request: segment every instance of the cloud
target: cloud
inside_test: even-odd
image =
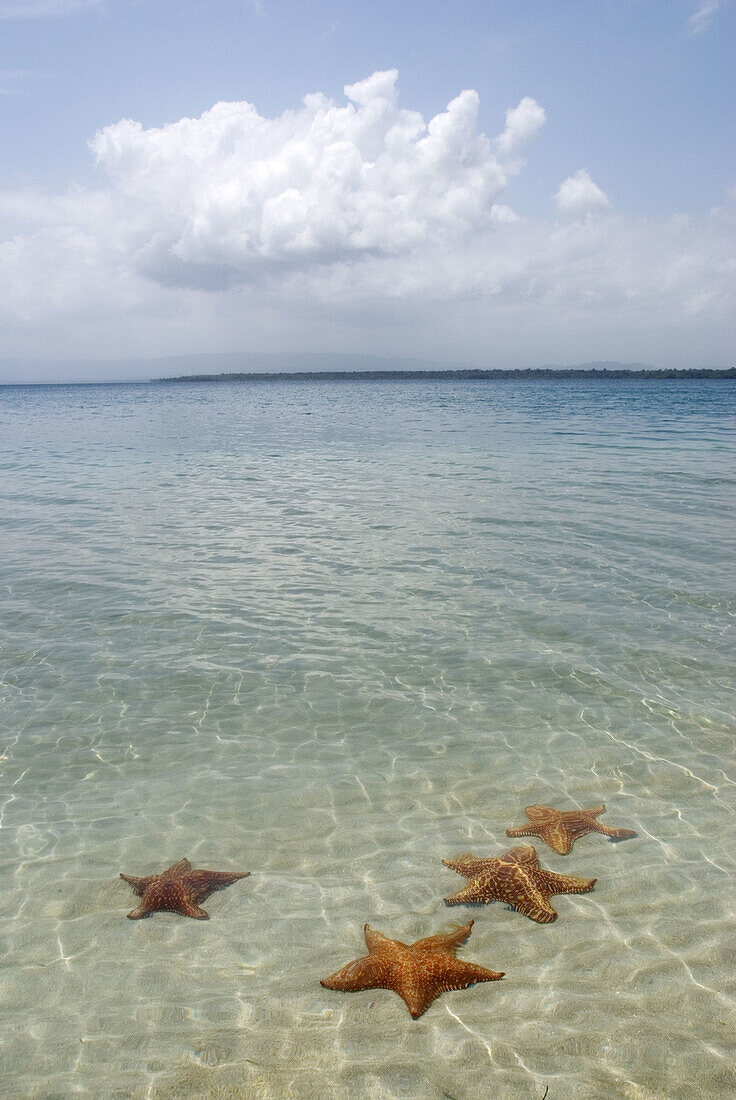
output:
[[[161,128],[145,130],[137,123],[127,119],[99,131],[91,143],[98,164],[106,171],[140,229],[138,260],[142,269],[163,282],[218,286],[254,278],[261,272],[354,260],[373,254],[400,255],[430,244],[452,246],[489,226],[494,203],[508,181],[505,164],[492,153],[489,140],[477,131],[478,97],[474,91],[463,91],[427,123],[419,113],[398,106],[394,69],[344,87],[347,104],[340,105],[320,94],[306,95],[302,108],[268,120],[248,102],[219,103],[196,119],[184,119]],[[540,127],[544,113],[528,98],[516,110],[501,141],[504,149],[515,149]]]
[[[121,356],[240,350],[360,351],[499,366],[619,358],[679,365],[729,362],[733,345],[736,217],[728,199],[707,218],[636,219],[608,208],[608,198],[583,169],[566,179],[555,196],[560,219],[520,217],[505,202],[504,186],[519,167],[518,152],[541,126],[543,110],[529,99],[507,113],[506,129],[494,143],[477,130],[477,94],[463,91],[430,121],[398,104],[394,70],[346,86],[344,102],[309,94],[299,109],[266,119],[250,103],[219,103],[199,117],[150,130],[126,119],[95,135],[91,145],[105,175],[99,187],[55,195],[28,188],[0,193],[0,355]]]
[[[497,147],[502,156],[507,157],[516,155],[534,138],[543,125],[546,117],[544,109],[531,97],[524,97],[516,108],[506,110],[506,125],[503,132],[498,138],[496,142]]]
[[[690,17],[688,21],[689,30],[691,34],[696,34],[704,30],[710,23],[714,15],[731,0],[701,0],[701,2],[696,10]]]
[[[578,218],[605,208],[610,204],[607,196],[595,183],[585,169],[580,169],[572,176],[563,181],[555,197],[555,202],[560,213]]]
[[[496,222],[503,223],[512,223],[520,220],[518,215],[508,206],[504,204],[495,204],[491,209],[491,219]]]

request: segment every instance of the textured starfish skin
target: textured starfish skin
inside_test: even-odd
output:
[[[160,874],[139,878],[120,873],[120,877],[125,880],[142,899],[139,906],[126,915],[129,919],[136,920],[146,917],[156,911],[170,911],[201,920],[209,919],[209,914],[198,905],[210,894],[251,873],[221,872],[193,868],[187,859],[183,859]]]
[[[443,860],[444,864],[468,879],[469,883],[462,891],[443,900],[448,905],[502,901],[538,923],[550,923],[558,917],[549,900],[551,895],[569,893],[585,893],[592,889],[596,880],[579,878],[547,871],[541,868],[533,846],[523,845],[514,848],[500,857],[480,859],[469,853],[460,856],[454,860]]]
[[[635,832],[628,829],[608,827],[599,823],[596,818],[605,811],[605,803],[588,810],[559,811],[551,807],[536,804],[525,808],[525,812],[529,820],[530,824],[506,829],[506,836],[515,837],[534,836],[540,838],[551,848],[559,854],[569,854],[575,840],[590,832],[598,832],[614,839],[621,839],[636,836]]]
[[[451,990],[464,989],[475,983],[501,979],[503,974],[454,958],[457,947],[469,937],[473,922],[468,923],[452,932],[423,939],[410,945],[389,938],[365,925],[364,934],[369,954],[348,964],[320,983],[326,988],[350,992],[377,988],[392,989],[404,1000],[413,1018],[418,1018],[441,993]]]

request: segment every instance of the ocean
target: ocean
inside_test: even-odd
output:
[[[213,1097],[457,1100],[692,1100],[736,1095],[736,753],[734,711],[736,382],[568,379],[551,381],[244,382],[0,388],[0,953],[0,1095],[12,1097],[188,1098]],[[565,857],[531,837],[544,869],[598,880],[592,893],[553,897],[558,921],[539,925],[500,903],[447,908],[442,900],[466,883],[441,862],[466,851],[493,857],[522,842],[505,836],[534,802],[565,809],[607,806],[601,822],[637,831],[618,844],[590,832]],[[408,942],[475,920],[461,958],[505,973],[504,980],[441,994],[417,1022],[389,989],[341,994],[319,981],[364,952],[363,925]],[[139,900],[119,875],[150,876],[186,856],[195,866],[252,873],[207,899],[208,923],[165,912],[134,923],[125,917]]]

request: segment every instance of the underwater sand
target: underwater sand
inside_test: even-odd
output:
[[[561,1100],[691,1100],[736,1096],[736,752],[733,684],[735,383],[596,381],[545,383],[278,383],[0,389],[0,954],[0,1095],[12,1097],[196,1098],[213,1097],[458,1100]],[[441,900],[465,883],[440,860],[467,851],[491,856],[516,844],[504,835],[533,801],[569,808],[608,804],[602,822],[636,829],[637,838],[616,843],[590,833],[565,858],[536,843],[543,867],[598,880],[592,894],[553,898],[560,919],[542,927],[499,904],[448,909]],[[363,952],[363,923],[408,942],[472,918],[476,924],[461,957],[507,973],[504,980],[442,995],[416,1023],[391,991],[336,994],[318,981]],[[117,875],[158,872],[184,855],[198,866],[253,873],[207,900],[209,923],[166,914],[130,923],[136,896]]]

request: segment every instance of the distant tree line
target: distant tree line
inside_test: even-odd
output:
[[[583,379],[598,380],[621,379],[736,379],[736,367],[723,369],[601,369],[543,368],[515,370],[494,369],[420,370],[315,371],[293,372],[245,372],[185,375],[156,379],[159,383],[180,382],[246,381],[253,382],[276,381],[402,381],[447,380],[534,380]]]

